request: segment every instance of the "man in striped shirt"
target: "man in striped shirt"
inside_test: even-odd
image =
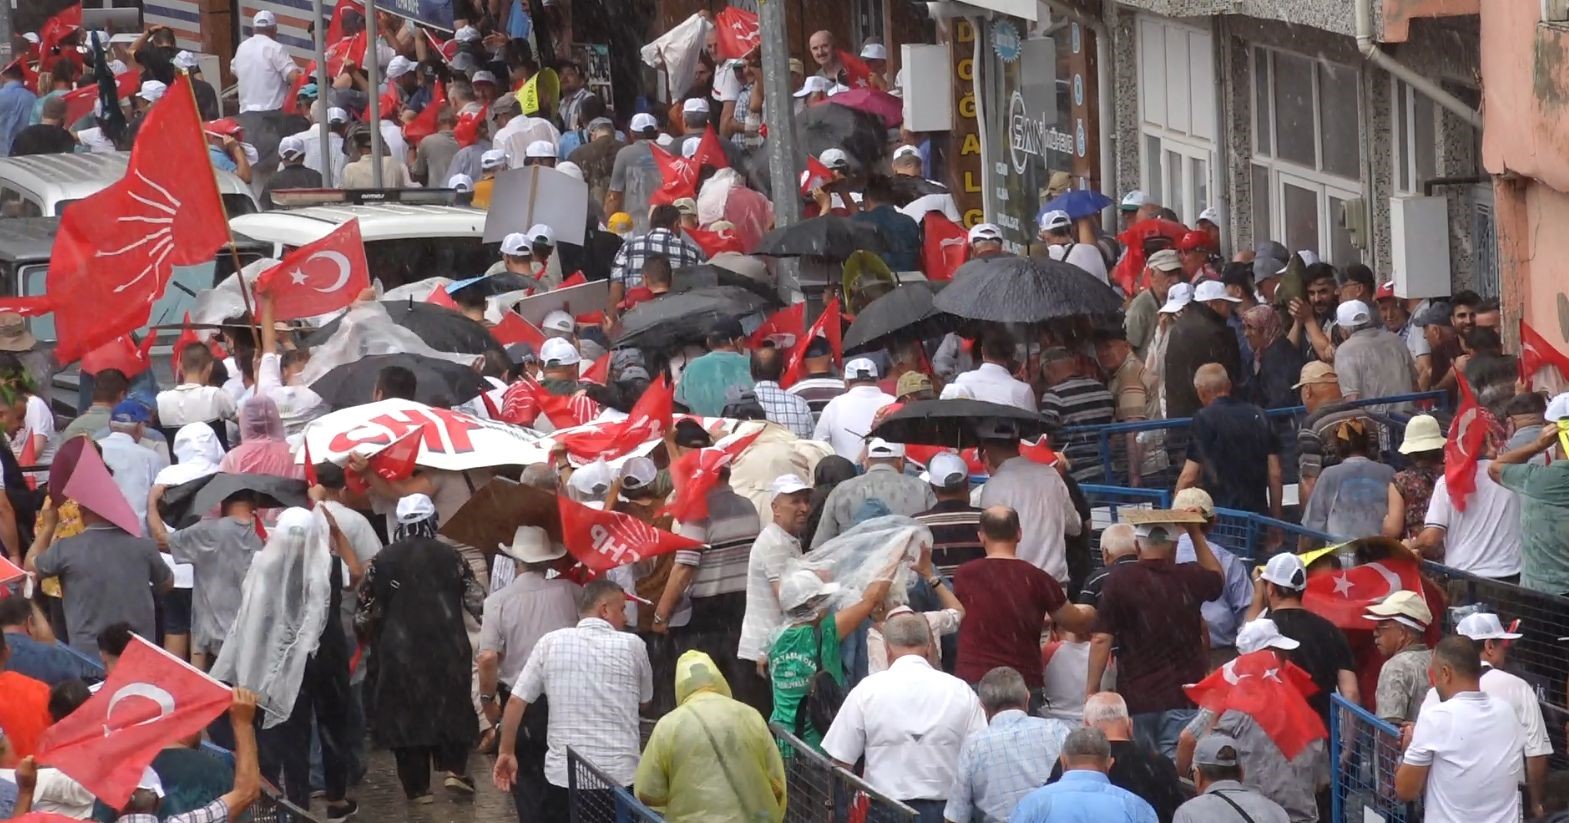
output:
[[[1062,427],[1095,426],[1114,423],[1116,406],[1114,398],[1102,383],[1084,375],[1078,359],[1065,347],[1052,347],[1042,354],[1042,368],[1048,387],[1041,397],[1040,410],[1049,423]],[[1097,440],[1091,437],[1078,436],[1070,439],[1062,449],[1070,464],[1070,473],[1078,482],[1091,482],[1104,477]]]
[[[788,392],[805,399],[812,413],[814,425],[820,418],[823,410],[831,400],[844,393],[846,386],[842,379],[834,375],[832,368],[832,348],[824,337],[816,337],[808,343],[803,360],[805,376],[790,387]]]

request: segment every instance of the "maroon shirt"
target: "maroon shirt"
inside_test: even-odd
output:
[[[1065,593],[1058,582],[1045,572],[1026,561],[1015,558],[982,557],[960,565],[953,575],[954,592],[966,611],[959,631],[955,675],[971,684],[978,683],[987,672],[999,666],[1008,666],[1017,670],[1032,690],[1043,687],[1043,667],[1041,663],[1041,637],[1047,615],[1059,610],[1067,601]]]
[[[1095,632],[1113,635],[1117,665],[1117,691],[1124,697],[1131,715],[1194,707],[1181,686],[1198,682],[1206,676],[1205,627],[1200,610],[1201,603],[1221,597],[1225,578],[1195,564],[1174,564],[1170,560],[1142,558],[1137,562],[1117,565],[1106,578],[1099,602]]]

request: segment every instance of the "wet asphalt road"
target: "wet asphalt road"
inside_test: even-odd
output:
[[[396,823],[403,820],[418,823],[515,823],[517,818],[510,796],[496,789],[491,781],[492,757],[479,754],[470,754],[469,772],[476,782],[477,792],[471,797],[456,794],[443,788],[440,774],[432,775],[433,805],[413,805],[405,799],[397,777],[394,759],[389,750],[372,750],[369,771],[359,786],[351,789],[351,794],[359,803],[359,812],[352,820],[358,823]],[[312,810],[319,820],[325,821],[325,804],[317,799]]]

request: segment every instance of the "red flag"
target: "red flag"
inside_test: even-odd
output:
[[[1342,570],[1318,572],[1309,577],[1303,599],[1304,606],[1343,629],[1370,629],[1372,624],[1363,617],[1366,607],[1397,591],[1404,590],[1422,592],[1420,575],[1414,562],[1406,558],[1389,558]]]
[[[388,481],[399,481],[407,479],[413,474],[428,423],[422,423],[408,431],[367,458],[370,471]],[[360,492],[368,486],[361,476],[353,472],[347,472],[345,480],[351,491]]]
[[[425,302],[430,303],[452,309],[457,311],[457,306],[444,286],[438,285],[427,296]]]
[[[467,147],[472,145],[478,140],[478,127],[488,118],[489,108],[488,104],[477,112],[468,112],[459,114],[454,129],[454,137],[461,147]]]
[[[502,396],[500,420],[518,425],[531,426],[536,422],[539,413],[543,412],[554,427],[560,429],[584,425],[598,416],[602,410],[599,404],[586,396],[553,394],[531,378],[524,377],[508,386]]]
[[[781,388],[788,388],[800,379],[806,351],[810,341],[819,336],[826,337],[832,350],[834,362],[842,365],[843,359],[841,310],[839,301],[836,297],[825,308],[822,314],[791,351],[788,363],[780,382]]]
[[[660,188],[650,196],[650,205],[661,205],[670,204],[679,199],[696,197],[696,182],[698,166],[692,159],[674,155],[656,146],[651,145],[652,154],[662,182]]]
[[[681,550],[700,549],[703,544],[656,527],[634,517],[617,512],[594,509],[561,496],[558,501],[565,546],[575,558],[592,572],[602,572],[647,558]]]
[[[181,333],[174,343],[171,365],[174,379],[177,381],[181,378],[180,360],[183,352],[187,346],[201,344],[200,340],[190,325],[190,313],[186,312],[183,317]]]
[[[800,192],[803,196],[810,196],[812,191],[834,180],[834,173],[813,155],[806,155],[806,169],[802,172]]]
[[[726,437],[712,447],[689,451],[670,465],[670,474],[674,487],[674,495],[670,503],[663,509],[663,513],[670,513],[678,522],[695,522],[708,517],[708,494],[719,481],[721,470],[730,466],[764,431],[760,428],[748,435]]]
[[[1273,741],[1283,757],[1289,761],[1314,741],[1326,738],[1327,732],[1322,719],[1305,699],[1319,690],[1306,671],[1266,649],[1241,655],[1210,674],[1201,683],[1184,686],[1184,690],[1193,702],[1218,716],[1229,710],[1238,711],[1249,716]]]
[[[17,459],[20,466],[24,468],[37,464],[37,457],[36,440],[33,432],[29,429],[23,429],[24,441],[23,447]],[[37,476],[28,472],[25,476],[25,481],[31,490],[37,490]],[[1,567],[0,572],[5,571]],[[5,582],[0,579],[0,583]]]
[[[596,383],[600,385],[608,385],[612,353],[607,351],[604,355],[592,362],[589,368],[580,375],[580,380]]]
[[[775,312],[749,337],[749,347],[756,348],[772,337],[777,348],[789,349],[805,337],[805,326],[804,319],[805,303],[801,302]]]
[[[1545,375],[1546,381],[1555,390],[1560,390],[1569,385],[1569,358],[1560,351],[1522,319],[1520,323],[1521,352],[1518,360],[1520,380],[1530,389],[1542,370],[1551,368],[1557,370],[1557,376],[1554,380],[1552,375]]]
[[[575,286],[582,285],[588,282],[586,277],[583,272],[579,270],[563,280],[554,290],[559,290]]]
[[[724,229],[716,231],[698,228],[683,228],[684,233],[703,251],[705,257],[710,259],[721,252],[732,252],[744,254],[745,248],[740,238],[730,229]]]
[[[57,56],[54,51],[58,44],[73,32],[81,28],[83,19],[83,6],[78,2],[63,9],[47,20],[38,30],[39,42],[39,69],[52,71],[56,59],[70,59],[64,52]]]
[[[1488,436],[1488,424],[1467,380],[1461,376],[1457,382],[1459,387],[1460,404],[1450,426],[1444,450],[1446,487],[1451,502],[1458,511],[1465,511],[1467,497],[1475,490],[1475,473]]]
[[[857,56],[841,49],[837,52],[847,80],[846,84],[851,88],[865,88],[871,85],[872,69]]]
[[[707,165],[717,169],[729,168],[730,164],[713,126],[709,125],[705,129],[704,133],[700,140],[695,153],[691,160],[699,166]]]
[[[673,416],[673,393],[662,374],[644,391],[624,421],[591,424],[572,431],[557,433],[554,440],[572,455],[585,460],[597,459],[614,460],[627,454],[648,441],[660,438],[669,427]]]
[[[493,337],[504,346],[520,343],[527,343],[537,355],[540,351],[546,338],[543,332],[516,313],[510,310],[503,313],[503,319],[490,329]]]
[[[1032,443],[1027,440],[1021,441],[1020,454],[1033,462],[1045,465],[1054,465],[1058,459],[1058,455],[1049,447],[1047,436],[1043,435],[1036,442]]]
[[[923,268],[929,280],[940,281],[950,280],[953,274],[967,259],[969,250],[967,231],[960,225],[949,219],[939,211],[930,211],[923,217]]]
[[[124,179],[74,204],[60,220],[47,278],[47,293],[54,298],[58,362],[65,364],[77,360],[82,354],[146,324],[154,302],[163,294],[175,266],[205,264],[231,238],[188,79],[182,76],[144,118]]]
[[[146,768],[164,747],[202,730],[232,704],[231,689],[139,636],[134,636],[101,689],[72,713],[48,729],[41,738],[35,757],[39,764],[56,767],[113,808],[121,808],[129,798]]]
[[[259,295],[268,295],[272,298],[274,318],[284,321],[332,313],[351,305],[357,296],[371,285],[358,219],[354,217],[317,241],[301,246],[285,256],[279,264],[262,273],[255,282],[254,290]]]
[[[437,129],[437,120],[438,110],[448,103],[444,84],[438,80],[435,84],[432,98],[411,121],[404,125],[403,133],[408,145],[415,146],[425,137],[435,133]]]
[[[154,332],[148,335],[139,347],[129,336],[116,337],[95,349],[82,355],[80,359],[80,370],[88,374],[95,374],[106,369],[116,369],[129,378],[134,378],[150,368],[149,354],[158,334]]]
[[[95,83],[61,94],[66,106],[65,123],[75,123],[91,113],[95,103],[99,98],[99,86]],[[115,76],[117,98],[122,101],[134,95],[138,90],[141,82],[139,73],[135,71],[127,71]]]
[[[726,60],[744,57],[760,45],[759,21],[757,15],[730,5],[715,14],[713,19],[717,42],[717,50],[720,57]]]
[[[319,479],[317,474],[315,462],[311,455],[308,441],[304,443],[304,478],[308,489],[319,484]]]
[[[4,555],[0,555],[0,586],[22,578],[26,576],[26,572],[22,569],[10,561]],[[0,596],[4,596],[1,592]]]

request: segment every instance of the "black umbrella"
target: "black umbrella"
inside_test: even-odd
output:
[[[855,251],[864,249],[880,254],[885,248],[881,235],[872,225],[833,215],[826,215],[807,219],[772,231],[762,237],[756,255],[773,257],[788,257],[811,256],[843,261]]]
[[[637,304],[622,316],[620,333],[613,343],[618,348],[635,347],[661,352],[668,352],[683,344],[701,342],[715,322],[721,318],[739,318],[764,311],[778,304],[743,288],[735,286],[713,286],[680,293],[674,293]]]
[[[806,108],[796,119],[797,146],[800,151],[815,157],[831,147],[844,150],[851,159],[852,172],[873,170],[878,167],[884,157],[888,133],[879,116],[841,106],[818,105]],[[746,179],[748,186],[773,198],[772,183],[768,167],[768,152],[760,150],[747,152],[742,164],[732,162]]]
[[[1076,266],[1047,258],[995,255],[972,260],[956,270],[949,288],[944,289],[934,300],[934,308],[962,318],[1005,323],[1029,323],[1076,316],[1113,316],[1122,310],[1122,300],[1110,286]]]
[[[902,207],[921,197],[932,195],[950,193],[946,187],[938,183],[924,178],[901,175],[896,175],[891,178],[891,184],[895,205]]]
[[[843,341],[845,354],[853,354],[885,348],[888,338],[898,335],[923,339],[943,334],[957,327],[958,319],[934,308],[934,292],[938,291],[942,284],[926,282],[915,282],[902,285],[874,300],[858,312],[845,334]]]
[[[893,442],[967,448],[979,444],[976,426],[984,421],[1004,420],[1012,422],[1021,438],[1033,438],[1047,432],[1048,425],[1040,415],[1017,407],[969,399],[936,399],[904,404],[900,410],[886,417],[869,435]]]
[[[332,408],[341,409],[373,402],[373,395],[380,372],[391,365],[410,369],[416,377],[416,401],[434,407],[450,407],[473,398],[487,389],[487,385],[476,370],[459,363],[416,354],[401,353],[368,356],[332,369],[312,384],[311,388]]]
[[[463,288],[473,289],[487,297],[528,289],[532,289],[541,294],[550,289],[536,279],[528,276],[512,272],[500,272],[496,274],[477,278],[475,282]]]
[[[777,288],[773,284],[761,281],[719,265],[705,263],[677,270],[673,273],[671,290],[674,294],[718,286],[730,286],[744,288],[764,299],[775,302],[779,301]]]
[[[304,507],[308,505],[306,483],[301,480],[266,474],[234,473],[215,473],[167,489],[159,503],[159,512],[164,521],[179,529],[191,526],[234,494],[249,491],[256,495],[258,508]]]
[[[392,321],[414,333],[429,346],[438,351],[460,354],[484,354],[491,351],[502,352],[502,348],[485,326],[455,310],[435,304],[407,299],[381,302]],[[341,320],[336,318],[305,338],[308,347],[324,344],[337,330]]]

